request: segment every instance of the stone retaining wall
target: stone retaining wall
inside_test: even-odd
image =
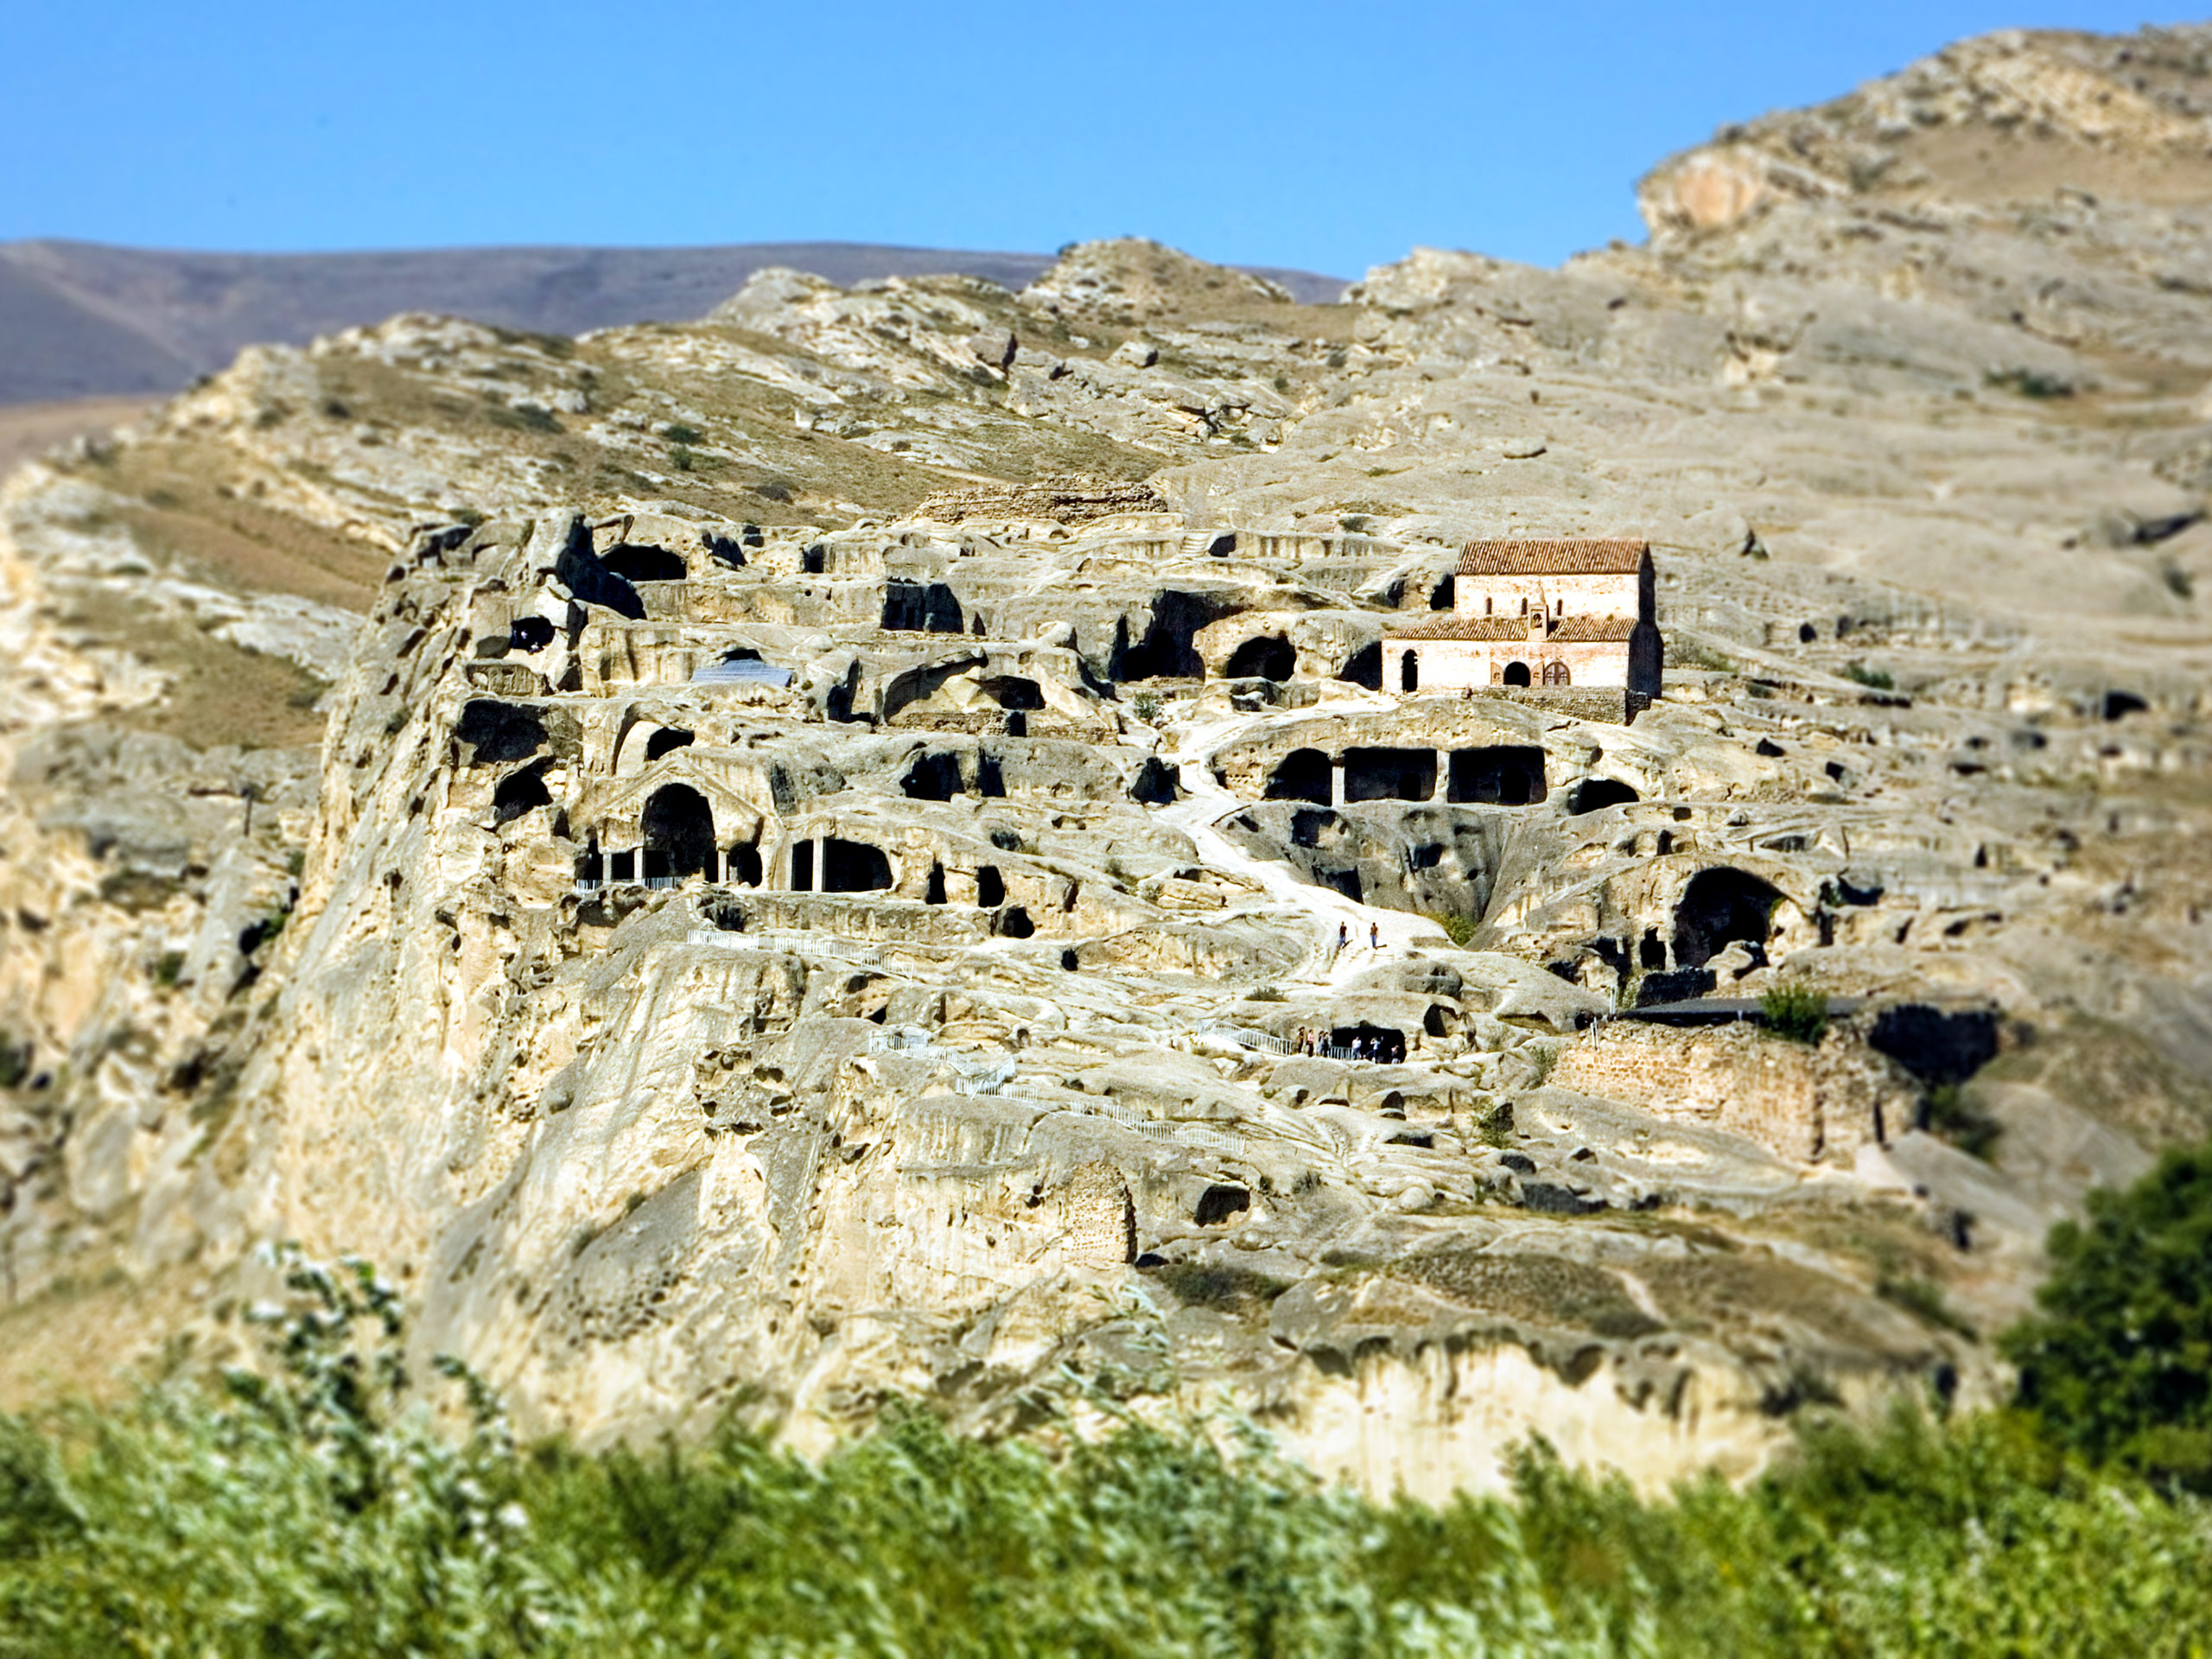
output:
[[[1752,1022],[1685,1031],[1615,1021],[1599,1026],[1565,1051],[1548,1080],[1555,1086],[1625,1102],[1663,1118],[1704,1124],[1745,1135],[1800,1162],[1849,1161],[1860,1146],[1909,1128],[1916,1093],[1893,1065],[1866,1046],[1859,1033],[1838,1025],[1817,1047],[1772,1036]]]

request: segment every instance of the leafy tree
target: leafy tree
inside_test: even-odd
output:
[[[2050,1236],[2050,1273],[2037,1298],[2042,1310],[2005,1333],[2003,1350],[2020,1368],[2019,1402],[2055,1440],[2100,1460],[2116,1460],[2165,1483],[2212,1491],[2212,1147],[2169,1152],[2152,1172],[2125,1193],[2091,1192],[2087,1226],[2063,1221]]]

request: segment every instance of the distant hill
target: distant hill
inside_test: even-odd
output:
[[[757,268],[788,264],[845,285],[875,276],[963,272],[1020,287],[1051,265],[1050,255],[815,242],[660,249],[519,247],[293,255],[169,252],[51,239],[0,244],[0,404],[175,390],[230,362],[240,346],[257,341],[303,343],[319,334],[411,310],[448,312],[505,326],[563,334],[647,320],[694,320],[734,293]],[[1334,300],[1344,280],[1312,273],[1254,267],[1307,302]]]

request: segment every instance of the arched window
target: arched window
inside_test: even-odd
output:
[[[1417,652],[1408,649],[1403,655],[1401,671],[1402,690],[1410,692],[1418,690],[1419,674]]]
[[[1553,661],[1545,664],[1543,671],[1543,683],[1548,687],[1564,687],[1572,683],[1568,665],[1560,661]]]

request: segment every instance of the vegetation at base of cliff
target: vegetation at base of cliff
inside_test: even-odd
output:
[[[1762,1010],[1768,1029],[1780,1037],[1816,1046],[1826,1033],[1829,1021],[1828,997],[1824,991],[1798,983],[1770,988],[1762,996]]]
[[[2152,1171],[2126,1192],[2092,1192],[2085,1225],[2063,1221],[2050,1235],[2050,1275],[2038,1293],[2039,1313],[2005,1334],[2004,1351],[2020,1369],[2020,1403],[2053,1440],[2081,1453],[2126,1466],[2161,1483],[2212,1494],[2212,1147],[2168,1152]]]
[[[2185,1653],[2212,1643],[2212,1506],[2173,1480],[2145,1479],[2146,1432],[2201,1428],[2207,1408],[2202,1256],[2212,1216],[2212,1153],[2169,1160],[2133,1194],[2099,1201],[2088,1227],[2057,1242],[2042,1317],[2007,1340],[2031,1378],[2024,1408],[1946,1421],[1904,1408],[1872,1431],[1815,1422],[1783,1468],[1740,1491],[1710,1475],[1656,1499],[1571,1471],[1540,1443],[1516,1455],[1512,1497],[1376,1503],[1316,1480],[1241,1418],[1140,1423],[1065,1448],[963,1440],[914,1410],[811,1465],[731,1424],[696,1446],[598,1452],[515,1443],[492,1391],[456,1363],[437,1362],[454,1395],[442,1423],[405,1375],[399,1299],[366,1264],[276,1255],[288,1298],[256,1306],[272,1363],[207,1388],[172,1382],[113,1409],[75,1406],[0,1421],[0,1656],[95,1653],[536,1655],[1546,1655]],[[2149,1260],[2148,1286],[2107,1282],[2124,1262]]]

